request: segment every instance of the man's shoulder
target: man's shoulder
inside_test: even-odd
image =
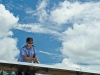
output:
[[[28,45],[23,45],[22,48],[26,48],[27,46]],[[35,47],[33,44],[32,47]]]
[[[32,47],[35,47],[33,44]]]
[[[28,46],[24,45],[20,48],[26,48]]]

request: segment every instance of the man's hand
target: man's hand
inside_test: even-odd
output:
[[[39,63],[36,57],[33,58],[34,63]]]
[[[36,63],[39,63],[36,57],[36,56],[32,58],[25,56],[24,55],[24,59],[27,60],[33,60],[35,64]]]

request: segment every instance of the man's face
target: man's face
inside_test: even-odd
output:
[[[30,42],[27,42],[28,47],[31,47],[33,45],[33,41],[28,41]]]

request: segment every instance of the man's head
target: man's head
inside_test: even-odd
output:
[[[33,38],[29,37],[26,38],[26,42],[29,48],[30,47],[31,47],[33,43]]]

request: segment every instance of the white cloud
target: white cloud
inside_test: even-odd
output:
[[[0,34],[1,32],[0,36],[1,36],[5,33],[8,32],[12,27],[13,29],[13,27],[16,22],[17,20],[18,22],[18,18],[15,18],[12,13],[11,13],[7,10],[5,8],[1,3],[0,5]]]
[[[99,40],[100,34],[98,32],[100,27],[98,26],[99,27],[95,29],[95,27],[91,29],[91,26],[87,27],[86,25],[81,25],[75,24],[73,29],[70,29],[70,28],[64,32],[62,33],[64,33],[64,37],[62,45],[63,46],[61,52],[67,56],[72,58],[73,60],[77,62],[77,61],[80,62],[87,62],[91,63],[93,62],[97,63],[96,62],[98,63],[99,59],[98,61],[92,61],[93,58],[98,59],[100,56],[99,54],[100,50],[99,44],[100,44]],[[75,60],[76,59],[78,60]]]
[[[39,51],[41,53],[49,55],[56,55],[49,52]]]
[[[15,58],[18,54],[19,51],[18,50],[16,46],[17,44],[17,39],[15,39],[11,37],[13,34],[13,32],[9,29],[12,29],[14,26],[14,24],[15,26],[18,20],[18,18],[14,17],[12,13],[11,13],[7,10],[6,10],[4,5],[0,4],[0,49],[1,47],[0,52],[1,50],[0,55],[0,61],[1,59],[4,60],[15,60]]]
[[[56,31],[52,29],[53,30],[46,28],[48,27],[44,27],[43,25],[36,23],[32,24],[19,24],[15,26],[15,29],[23,30],[27,32],[42,33],[45,34],[52,34],[58,36],[60,35],[59,32]]]
[[[48,0],[42,0],[41,2],[40,0],[36,10],[32,10],[31,8],[26,8],[26,12],[27,14],[31,14],[31,17],[34,18],[34,16],[38,16],[37,17],[38,22],[41,22],[42,23],[47,20],[48,16],[46,9],[48,2]]]
[[[38,18],[40,22],[45,22],[43,21],[47,20],[48,15],[46,9],[48,3],[47,2],[49,1],[46,0],[42,0],[44,1],[40,1],[38,6],[37,7],[36,15],[40,18]]]
[[[100,12],[99,14],[100,10],[99,8],[100,6],[100,2],[96,3],[98,2],[94,3],[90,2],[86,3],[82,3],[76,2],[77,3],[72,3],[65,1],[59,4],[59,9],[58,7],[54,9],[51,13],[51,14],[52,21],[57,23],[58,24],[63,25],[65,22],[65,25],[67,25],[66,23],[70,22],[74,25],[73,26],[72,28],[65,29],[65,31],[61,33],[61,37],[58,38],[61,40],[62,40],[62,44],[61,51],[64,56],[68,57],[73,61],[71,62],[80,63],[85,63],[90,64],[92,65],[87,67],[90,69],[94,69],[99,71],[99,67],[100,67],[99,65],[95,65],[100,63],[100,53],[99,55],[100,51],[100,41],[99,43],[100,39]],[[68,5],[67,7],[69,8],[66,8],[66,6],[67,4]],[[54,17],[53,19],[52,17],[53,15]],[[68,12],[70,13],[67,13]],[[66,16],[67,15],[69,16]]]
[[[69,2],[69,1],[65,1],[60,3],[58,3],[60,4],[51,11],[50,20],[56,23],[58,24],[56,25],[61,25],[69,22],[72,18],[76,16],[82,12],[82,10],[83,10],[88,6],[85,6],[81,4],[81,6],[78,2],[72,3]],[[78,7],[79,10],[77,10]]]
[[[0,39],[0,44],[1,42],[0,49],[1,47],[0,52],[1,50],[0,56],[0,60],[15,60],[15,58],[18,54],[18,50],[16,46],[17,44],[17,40],[10,37],[2,37],[4,38]]]
[[[96,66],[100,66],[98,65],[86,65],[82,66],[84,65],[79,65],[75,63],[70,59],[64,58],[61,63],[57,63],[51,66],[57,67],[55,68],[60,68],[70,70],[81,71],[95,73],[100,73],[99,69],[100,71],[100,68]]]
[[[62,67],[66,69],[71,69],[76,70],[76,69],[80,70],[80,66],[79,66],[71,61],[70,59],[64,58],[62,61],[62,63],[56,63],[55,66],[59,68]]]
[[[99,23],[100,17],[99,19],[100,14],[98,13],[100,10],[99,11],[100,2],[98,3],[86,3],[82,4],[78,3],[78,5],[81,5],[79,6],[84,8],[84,10],[83,11],[77,14],[77,15],[78,16],[74,15],[74,19],[69,20],[72,22],[73,22],[73,28],[69,28],[63,32],[63,37],[62,48],[61,52],[65,55],[73,59],[73,61],[78,62],[94,63],[96,63],[100,62],[98,58],[99,58],[100,56],[99,54],[100,50],[99,43],[100,45],[99,39],[100,41],[99,37],[100,39],[100,25],[99,27],[100,21]],[[80,11],[81,10],[79,7],[77,11]],[[73,4],[74,7],[76,7],[76,4]],[[92,61],[94,59],[97,61]],[[97,60],[98,59],[98,62]]]
[[[42,53],[42,54],[47,56],[53,59],[54,60],[58,60],[55,62],[60,61],[65,57],[62,55],[57,53],[53,53],[40,50],[40,51],[37,52],[41,53]]]
[[[12,13],[9,12],[8,10],[5,9],[5,7],[2,4],[0,4],[0,7],[1,9],[0,10],[1,12],[0,12],[0,16],[1,18],[0,18],[0,22],[2,22],[2,24],[1,25],[3,29],[2,30],[7,30],[10,29],[11,27],[13,27],[13,24],[15,24],[17,20],[18,21],[18,18],[15,18]],[[6,25],[6,27],[3,27],[3,25]],[[8,19],[11,19],[11,20],[8,20]],[[1,30],[1,29],[0,30]]]

